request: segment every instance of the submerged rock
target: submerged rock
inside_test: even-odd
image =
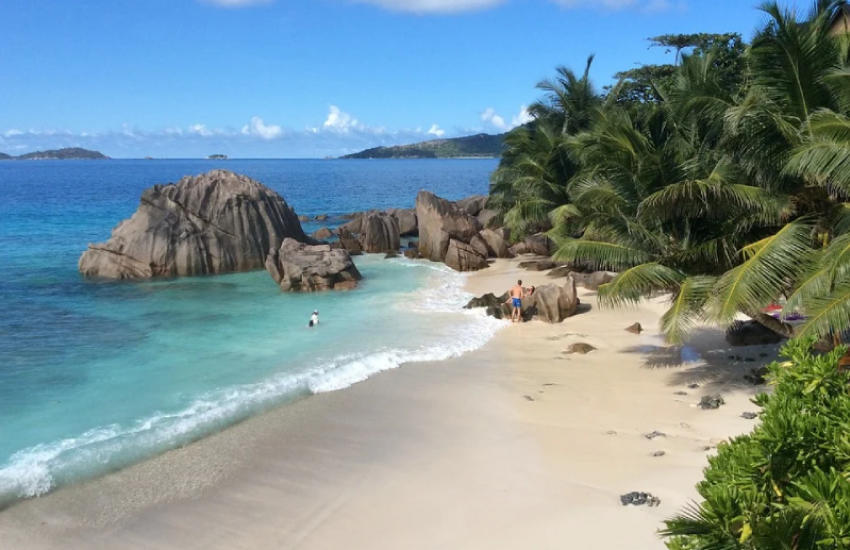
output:
[[[269,252],[265,265],[268,272],[283,291],[308,292],[336,289],[336,290],[352,289],[362,277],[347,251],[340,249],[333,249],[328,245],[311,246],[287,238],[278,250]]]
[[[270,250],[276,250],[285,238],[307,240],[297,216],[280,195],[255,180],[226,170],[214,170],[205,174],[184,178],[175,184],[155,185],[142,193],[140,205],[131,218],[118,224],[107,243],[91,244],[79,259],[79,270],[84,276],[117,279],[150,278],[160,276],[191,276],[246,271],[262,268]]]

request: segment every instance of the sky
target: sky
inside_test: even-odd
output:
[[[309,158],[341,155],[371,147],[474,134],[503,132],[528,120],[524,107],[540,96],[534,84],[553,75],[558,64],[582,70],[589,54],[596,54],[591,73],[597,87],[613,83],[613,73],[642,64],[671,62],[673,55],[660,48],[648,48],[648,37],[669,33],[738,32],[748,39],[763,18],[752,0],[4,0],[0,26],[0,151],[10,154],[72,146],[95,149],[115,158],[196,158],[219,152],[235,158]]]

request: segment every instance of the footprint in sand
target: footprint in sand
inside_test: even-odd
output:
[[[522,396],[528,401],[534,401],[534,400],[531,396],[527,395]]]

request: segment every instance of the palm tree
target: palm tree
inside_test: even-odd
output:
[[[544,97],[529,107],[529,112],[534,118],[531,124],[514,129],[505,137],[505,149],[498,168],[491,177],[490,207],[499,211],[505,223],[517,237],[550,228],[548,212],[570,201],[566,185],[579,168],[568,153],[569,137],[591,126],[601,99],[588,75],[594,56],[590,56],[581,77],[566,67],[558,67],[556,79],[541,81],[536,87],[545,92]]]

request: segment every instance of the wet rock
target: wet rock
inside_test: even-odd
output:
[[[598,349],[586,343],[577,343],[569,346],[565,352],[569,354],[577,353],[583,355],[592,352]]]
[[[409,248],[404,250],[403,254],[405,258],[412,259],[421,259],[422,257],[420,253],[419,252],[418,248]]]
[[[784,340],[784,336],[770,329],[758,322],[753,320],[749,321],[736,321],[727,329],[725,338],[728,344],[735,347],[776,344]]]
[[[310,218],[308,216],[304,215],[300,215],[299,214],[298,219],[300,222],[306,222],[310,221]]]
[[[327,227],[323,227],[313,233],[312,236],[316,239],[321,240],[325,240],[333,237],[333,233]]]
[[[698,405],[698,407],[704,410],[717,409],[725,403],[721,395],[717,394],[712,396],[703,396]]]
[[[143,191],[139,207],[131,218],[118,224],[107,243],[91,244],[79,259],[79,270],[84,276],[114,279],[132,279],[165,276],[193,276],[245,271],[262,268],[270,251],[278,249],[285,238],[293,238],[302,242],[307,240],[296,215],[279,194],[250,178],[225,170],[214,170],[199,176],[185,177],[175,184],[155,185]]]
[[[324,214],[320,214],[322,215],[317,215],[315,218],[315,220],[322,221],[324,221],[328,219],[328,215]]]
[[[501,305],[507,298],[506,294],[501,297],[497,297],[492,293],[488,293],[483,296],[471,299],[464,307],[466,309],[497,306]]]
[[[328,245],[310,246],[291,239],[285,239],[279,250],[269,252],[265,267],[282,291],[306,292],[336,289],[351,289],[362,277],[347,251],[339,249],[333,249]]]
[[[748,420],[752,420],[757,418],[758,417],[758,413],[752,412],[745,412],[741,414],[741,417]]]
[[[639,335],[643,330],[641,324],[636,322],[632,325],[626,328],[625,331],[626,331],[633,334]]]
[[[387,252],[384,258],[385,259],[389,259],[396,258],[400,255],[398,251],[397,251],[392,250]]]
[[[652,440],[659,437],[667,437],[665,433],[657,431],[652,432],[644,435],[645,439]]]
[[[339,228],[337,233],[338,235],[339,242],[344,250],[348,251],[350,255],[362,255],[362,248],[360,243],[347,229]]]
[[[624,506],[630,505],[639,506],[645,505],[651,507],[659,506],[661,502],[659,498],[652,495],[652,494],[644,492],[632,492],[622,495],[620,498],[621,504]]]

